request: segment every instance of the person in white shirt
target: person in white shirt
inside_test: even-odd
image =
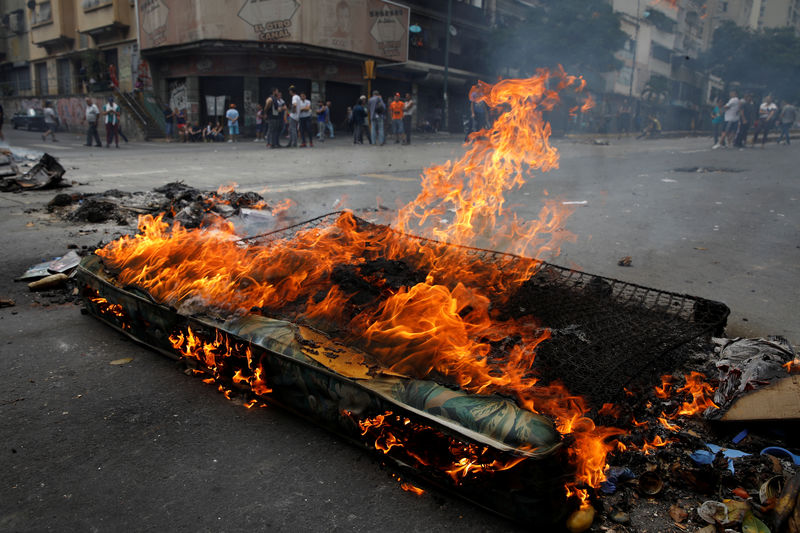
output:
[[[411,134],[412,120],[416,107],[416,105],[410,93],[406,93],[405,97],[403,119],[403,128],[405,136],[405,141],[402,143],[408,145],[411,141]]]
[[[92,140],[94,140],[97,147],[102,147],[97,128],[98,118],[100,114],[100,111],[96,104],[94,104],[91,98],[86,98],[85,122],[88,124],[86,142],[85,146],[92,147]]]
[[[778,107],[773,101],[771,96],[767,95],[759,107],[758,120],[756,124],[752,142],[752,146],[754,147],[757,141],[758,135],[763,132],[762,143],[762,149],[765,145],[769,132],[773,126],[778,115]]]
[[[732,145],[737,134],[740,116],[741,101],[738,97],[738,93],[733,89],[730,93],[730,98],[723,108],[725,125],[722,135],[718,144],[716,144],[711,148],[715,149],[726,145],[726,143]]]
[[[55,135],[55,131],[59,121],[50,101],[45,102],[45,107],[43,111],[46,130],[42,135],[42,140],[45,141],[48,135],[51,135],[53,142],[57,142]]]
[[[118,134],[119,116],[120,114],[118,105],[114,101],[113,97],[108,97],[108,103],[103,106],[103,113],[107,137],[106,147],[109,148],[113,137],[117,149],[119,147],[119,138]]]
[[[299,123],[302,143],[300,147],[307,147],[307,141],[309,146],[313,148],[312,117],[312,105],[310,100],[308,100],[305,93],[301,92],[300,95],[300,100]]]
[[[289,107],[289,130],[290,136],[289,147],[297,147],[298,135],[297,131],[299,123],[300,116],[301,98],[297,93],[293,85],[289,87],[289,92],[291,103]]]

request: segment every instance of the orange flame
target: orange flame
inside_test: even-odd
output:
[[[667,420],[666,415],[662,411],[662,416],[657,419],[663,427],[670,431],[677,432],[680,430],[680,427],[676,425],[671,423]]]
[[[664,399],[669,399],[673,392],[674,383],[675,379],[672,375],[665,375],[661,377],[662,383],[661,387],[655,386],[655,394],[657,398]]]
[[[701,413],[710,407],[719,408],[711,399],[714,393],[714,388],[705,381],[705,376],[701,373],[693,371],[690,374],[685,376],[686,382],[684,386],[676,390],[676,393],[689,393],[692,397],[692,401],[683,403],[677,414],[681,416],[689,416]]]
[[[294,319],[322,326],[331,324],[378,359],[383,367],[423,379],[435,371],[471,393],[511,395],[523,408],[552,416],[560,433],[573,435],[569,454],[577,469],[576,482],[595,487],[604,480],[605,459],[623,430],[598,426],[587,416],[587,403],[557,382],[542,386],[532,374],[537,346],[549,338],[549,331],[528,316],[524,321],[498,318],[496,308],[540,267],[540,260],[509,256],[492,263],[440,242],[402,239],[389,228],[365,227],[348,212],[326,227],[313,227],[267,243],[240,243],[229,222],[218,220],[211,227],[195,230],[166,224],[161,217],[141,216],[138,235],[122,238],[97,251],[120,284],[140,287],[159,301],[190,312],[199,308],[223,314],[251,312],[254,307],[266,314],[284,314],[290,303]],[[522,221],[507,208],[504,194],[523,186],[532,170],[547,171],[558,166],[558,152],[549,142],[550,128],[541,115],[559,103],[559,90],[584,88],[584,80],[558,71],[541,71],[528,80],[504,80],[493,86],[479,82],[470,96],[501,112],[491,129],[474,134],[463,158],[426,169],[418,197],[399,211],[395,228],[459,245],[483,245],[521,255],[557,254],[563,240],[575,238],[561,227],[571,208],[547,198],[537,220]],[[345,319],[341,310],[351,308],[350,295],[329,280],[340,264],[359,268],[378,258],[403,262],[421,276],[413,286],[393,287],[374,277],[369,282],[381,292],[371,304],[360,305]],[[195,358],[216,373],[218,359],[229,349],[226,339],[198,340],[190,330],[171,337],[174,348],[187,358]],[[503,362],[490,365],[487,359],[493,342],[518,338]],[[450,469],[455,477],[485,467],[471,454]],[[269,390],[256,367],[250,375],[240,375],[257,395]],[[386,452],[399,445],[389,433],[378,443]],[[452,221],[442,228],[434,225],[445,217]]]

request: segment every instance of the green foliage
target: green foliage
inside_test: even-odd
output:
[[[714,32],[712,45],[705,60],[711,72],[720,76],[729,84],[737,83],[746,88],[758,88],[767,93],[772,93],[779,98],[785,98],[796,101],[800,98],[800,39],[791,28],[766,29],[756,32],[741,28],[727,21]]]
[[[492,56],[498,73],[503,74],[506,68],[519,68],[523,73],[532,74],[537,68],[561,65],[570,73],[583,74],[588,80],[599,79],[599,74],[619,68],[619,62],[613,54],[622,47],[628,37],[620,28],[620,14],[613,12],[610,4],[603,0],[542,0],[539,7],[529,9],[525,20],[514,27],[497,29],[492,40]]]

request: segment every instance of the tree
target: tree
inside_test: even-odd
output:
[[[522,74],[531,74],[538,68],[562,65],[568,73],[583,75],[591,85],[600,86],[599,74],[619,68],[620,64],[613,54],[623,46],[628,36],[620,28],[620,15],[614,12],[610,4],[604,0],[541,0],[539,7],[528,9],[526,18],[513,27],[498,28],[492,41],[492,56],[498,74],[505,74],[507,68],[519,69]]]
[[[791,28],[783,28],[767,29],[756,32],[739,27],[730,22],[726,22],[714,32],[712,45],[705,58],[709,71],[722,77],[728,84],[737,83],[747,89],[756,89],[765,94],[772,93],[777,97],[797,101],[800,97],[800,39]]]

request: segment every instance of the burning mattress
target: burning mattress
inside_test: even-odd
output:
[[[528,397],[512,388],[521,384],[538,391],[538,381],[553,383],[531,397],[546,410],[544,395],[564,393],[556,402],[581,402],[558,383],[559,371],[573,385],[598,383],[619,388],[631,377],[631,365],[654,365],[666,349],[723,325],[727,308],[715,302],[657,291],[506,254],[449,245],[398,233],[342,211],[263,236],[234,242],[228,235],[215,244],[201,229],[187,233],[178,225],[171,228],[145,217],[139,236],[111,245],[83,261],[77,273],[90,312],[133,338],[172,357],[180,358],[228,397],[239,396],[246,405],[277,403],[372,449],[435,484],[508,517],[522,521],[561,518],[565,481],[576,474],[567,457],[579,453],[575,437],[548,417],[523,407]],[[430,247],[474,273],[485,267],[496,285],[510,289],[493,302],[496,323],[530,328],[542,364],[511,362],[524,347],[522,334],[483,339],[490,349],[472,362],[485,366],[485,379],[473,370],[451,372],[432,361],[424,373],[410,352],[424,352],[437,332],[430,330],[409,341],[409,330],[392,339],[384,333],[401,325],[390,321],[382,336],[368,337],[369,326],[357,318],[372,306],[387,309],[396,294],[408,294],[419,281],[415,268]],[[257,286],[253,271],[236,287],[225,285],[237,301],[230,307],[182,289],[178,297],[167,296],[164,274],[203,252],[187,240],[189,234],[211,248],[222,243],[276,264],[292,242],[291,261],[303,255],[305,240],[324,248],[324,242],[360,241],[359,253],[325,267],[326,281],[303,279],[315,288],[256,306],[247,296],[248,287]],[[172,253],[166,248],[142,252],[136,238],[156,240],[153,230],[162,238],[179,243],[180,256],[162,261]],[[493,387],[489,380],[518,372],[527,369],[511,387]],[[575,380],[574,368],[594,361],[592,380]],[[276,269],[285,279],[276,280],[273,273],[261,273],[266,283],[286,282],[290,276],[283,265]],[[392,315],[397,319],[416,312],[412,300]],[[608,320],[627,323],[623,331],[609,330]],[[576,411],[574,425],[586,424],[582,409]],[[228,252],[222,256],[227,263],[241,263]],[[463,308],[455,314],[469,319],[472,310]],[[552,328],[542,328],[540,315]],[[479,389],[469,384],[485,380]],[[118,260],[124,247],[126,262]],[[183,282],[193,277],[182,271]],[[303,269],[294,264],[294,275]]]

